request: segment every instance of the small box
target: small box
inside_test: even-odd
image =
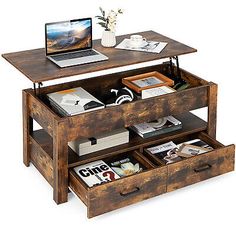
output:
[[[129,142],[129,132],[127,129],[123,128],[121,129],[115,130],[111,132],[104,133],[95,137],[93,137],[86,139],[80,139],[69,142],[68,144],[71,148],[73,150],[80,156],[91,153],[101,150],[113,147],[119,145],[124,144]]]

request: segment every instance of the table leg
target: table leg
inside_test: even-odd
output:
[[[53,197],[54,201],[58,204],[62,203],[67,202],[68,198],[68,151],[67,132],[65,122],[61,122],[55,121],[54,127],[53,142],[53,173],[54,177],[53,190]]]
[[[33,120],[29,115],[29,111],[28,98],[27,94],[23,89],[22,94],[22,102],[23,120],[23,163],[28,167],[30,163],[30,135],[33,131]]]
[[[210,85],[208,95],[208,121],[207,132],[211,137],[216,138],[216,131],[217,113],[217,84],[210,82]]]

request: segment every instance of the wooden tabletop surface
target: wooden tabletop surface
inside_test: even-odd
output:
[[[138,63],[151,61],[185,54],[190,53],[198,51],[197,50],[174,40],[153,31],[138,32],[137,34],[140,34],[148,40],[167,42],[168,44],[160,54],[153,53],[141,52],[124,50],[112,48],[108,48],[102,47],[100,39],[93,41],[93,48],[104,54],[108,56],[109,60],[105,61],[87,64],[64,68],[60,68],[52,62],[45,57],[45,49],[43,48],[23,51],[11,53],[1,55],[10,63],[20,71],[28,78],[33,82],[36,83],[42,82],[70,76],[83,74],[97,71],[135,64]],[[117,44],[121,42],[125,38],[129,38],[130,34],[126,35],[117,36]]]

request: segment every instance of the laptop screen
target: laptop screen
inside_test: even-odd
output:
[[[69,52],[79,50],[85,49],[92,48],[92,18],[87,18],[85,19],[81,19],[62,22],[50,23],[45,24],[46,46],[46,54],[49,55],[65,52]]]

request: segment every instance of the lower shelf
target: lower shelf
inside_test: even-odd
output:
[[[207,126],[207,123],[198,117],[189,112],[182,115],[174,116],[183,123],[183,128],[180,130],[150,138],[144,139],[136,135],[131,135],[129,143],[110,148],[82,156],[78,156],[69,146],[68,162],[69,168],[88,162],[101,159],[102,158],[121,153],[123,152],[135,150],[135,149],[151,145],[155,143],[159,142],[164,142],[169,139],[198,132],[206,130]],[[39,145],[48,156],[52,159],[53,155],[53,147],[52,142],[53,144],[52,138],[42,129],[40,130],[34,131],[31,137],[35,142],[35,143]]]

